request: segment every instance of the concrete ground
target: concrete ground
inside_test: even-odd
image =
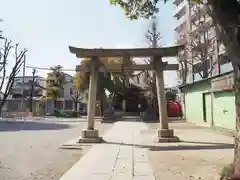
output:
[[[210,129],[196,126],[191,124],[183,123],[170,123],[170,127],[175,128],[175,134],[179,136],[182,142],[178,143],[155,143],[156,131],[158,124],[148,124],[149,126],[141,122],[128,122],[118,122],[103,136],[107,143],[96,144],[68,171],[59,180],[76,180],[80,179],[103,180],[142,180],[160,180],[164,179],[193,180],[201,179],[208,180],[219,180],[219,172],[221,171],[222,167],[232,162],[233,156],[233,138],[216,132]]]
[[[157,124],[150,124],[150,127],[148,131],[142,131],[142,137],[144,137],[144,145],[143,147],[148,149],[149,159],[153,169],[156,180],[165,179],[192,180],[202,179],[207,180],[219,180],[219,174],[222,168],[227,165],[231,163],[233,159],[233,137],[227,136],[220,133],[214,130],[208,128],[200,127],[192,124],[182,123],[170,123],[170,127],[174,129],[176,135],[180,137],[183,142],[179,143],[166,144],[153,143],[156,136],[156,129],[160,126]]]
[[[106,143],[99,144],[95,144],[78,163],[73,166],[67,173],[62,176],[60,180],[77,180],[81,179],[86,180],[148,180],[154,180],[153,172],[150,164],[148,160],[147,151],[146,149],[139,147],[133,145],[136,144],[142,144],[142,139],[140,133],[141,130],[147,130],[146,124],[139,122],[116,122],[113,127],[104,135],[104,139]]]
[[[35,120],[29,120],[25,121],[17,120],[0,121],[0,180],[54,180],[58,179],[86,153],[91,146],[83,146],[77,149],[65,150],[59,149],[60,145],[72,138],[80,135],[82,129],[86,127],[87,125],[86,119],[65,119],[53,118],[55,119]],[[102,124],[97,122],[95,127],[100,128],[101,133],[112,126],[111,124]]]

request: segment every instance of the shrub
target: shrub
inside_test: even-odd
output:
[[[230,176],[234,173],[234,166],[232,163],[224,167],[223,168],[220,174],[220,180],[228,180]]]

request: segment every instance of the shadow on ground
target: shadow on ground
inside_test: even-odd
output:
[[[67,125],[69,124],[51,123],[40,122],[32,121],[25,121],[27,122],[21,121],[15,121],[11,122],[0,122],[0,132],[7,131],[20,131],[37,130],[55,130],[68,129],[72,127],[73,126]]]
[[[49,122],[55,122],[66,123],[64,122],[69,123],[74,123],[83,122],[87,122],[87,118],[85,117],[80,117],[78,118],[53,118],[55,119],[49,118],[45,118],[41,119],[42,121]],[[99,118],[95,118],[95,122],[99,122],[100,120]]]
[[[81,120],[67,120],[69,119],[65,120],[54,120],[56,119],[52,120],[44,119],[42,121],[48,122],[59,123],[76,123],[83,122],[87,122],[87,121],[83,119],[84,120],[79,119]]]
[[[155,145],[150,145],[132,144],[121,143],[111,142],[106,142],[104,143],[110,144],[121,145],[138,147],[139,148],[146,148],[150,150],[151,151],[170,151],[189,150],[207,150],[226,149],[232,149],[234,148],[234,144],[219,143],[203,142],[196,142],[186,141],[182,141],[182,142],[172,145],[172,144],[174,143],[170,143],[171,145],[162,145],[164,146],[159,145],[153,146]]]

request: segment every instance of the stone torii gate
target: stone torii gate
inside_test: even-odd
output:
[[[169,129],[168,125],[168,121],[167,110],[165,99],[164,79],[163,72],[165,70],[178,70],[178,64],[170,64],[162,61],[162,57],[172,57],[177,56],[178,52],[183,47],[177,46],[161,48],[148,48],[126,49],[88,49],[72,47],[69,47],[70,52],[74,54],[79,58],[87,58],[91,61],[88,66],[82,65],[76,66],[76,71],[85,71],[90,72],[90,79],[88,99],[87,120],[88,122],[87,129],[82,130],[81,136],[79,139],[79,143],[97,143],[102,142],[103,138],[99,136],[99,131],[94,128],[95,122],[95,114],[96,100],[97,88],[98,76],[99,72],[122,72],[122,67],[126,71],[154,70],[156,73],[156,82],[158,102],[159,111],[160,127],[157,131],[158,138],[158,142],[175,142],[180,141],[178,137],[174,135],[173,129]],[[153,64],[133,64],[129,65],[129,57],[153,57]],[[117,59],[119,63],[113,63],[110,67],[108,64],[109,59]]]

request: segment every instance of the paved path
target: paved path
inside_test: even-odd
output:
[[[63,176],[59,180],[80,180],[78,179],[87,180],[155,180],[151,166],[148,160],[147,149],[139,148],[132,144],[141,144],[141,139],[140,131],[148,129],[144,123],[140,122],[118,122],[105,134],[104,139],[108,142],[103,144],[95,144],[88,153]]]

